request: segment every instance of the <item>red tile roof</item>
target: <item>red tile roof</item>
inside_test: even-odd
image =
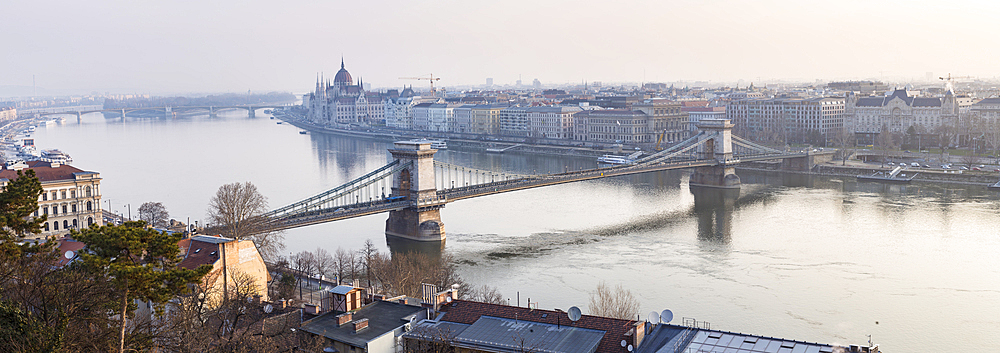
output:
[[[212,265],[220,259],[219,248],[219,244],[205,242],[194,240],[190,240],[187,255],[177,266],[189,269],[195,269],[202,265]]]
[[[637,321],[583,315],[579,321],[575,322],[570,321],[566,313],[540,309],[532,310],[527,308],[460,300],[456,300],[451,303],[442,306],[441,311],[447,312],[441,320],[471,325],[482,316],[489,316],[530,321],[551,324],[558,324],[575,327],[606,331],[595,352],[613,352],[617,353],[626,351],[620,344],[621,340],[633,341],[632,336],[625,336],[634,326]],[[546,318],[540,317],[546,313]]]
[[[58,244],[57,250],[60,254],[56,265],[58,267],[62,267],[70,263],[71,260],[76,257],[76,254],[85,247],[84,243],[74,240],[70,238],[61,238],[57,240]],[[69,252],[72,251],[73,255],[67,258],[67,252]]]
[[[30,161],[26,163],[30,169],[34,171],[36,175],[41,182],[64,180],[71,180],[75,178],[73,173],[85,172],[83,170],[67,165],[62,165],[56,168],[52,168],[48,162],[36,161]],[[17,171],[5,168],[0,171],[0,178],[4,178],[9,180],[13,180],[17,178]]]

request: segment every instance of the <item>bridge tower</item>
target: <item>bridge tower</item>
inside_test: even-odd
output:
[[[249,108],[248,106],[248,118],[255,118],[255,111],[254,107],[250,106]]]
[[[77,123],[80,123],[82,120],[82,113],[80,111],[76,111],[76,117]]]
[[[735,165],[739,162],[733,158],[733,148],[731,131],[733,126],[729,119],[711,118],[713,119],[703,119],[696,125],[700,130],[711,136],[706,142],[698,147],[699,159],[715,159],[719,165],[695,168],[690,180],[690,185],[720,188],[731,188],[735,189],[740,187],[740,179],[735,172]]]
[[[210,106],[209,109],[209,117],[211,118],[213,118],[217,117],[217,114],[214,109],[214,106]]]
[[[123,109],[121,109],[121,115],[123,122],[125,119],[126,115],[126,111],[123,107]]]
[[[389,150],[394,159],[402,165],[409,163],[408,167],[393,176],[392,196],[404,196],[410,201],[410,206],[404,209],[390,211],[386,224],[385,234],[418,241],[443,241],[446,237],[443,223],[439,211],[445,204],[444,200],[440,200],[437,195],[433,157],[437,150],[431,148],[430,142],[420,141],[400,141],[394,143],[394,148]]]

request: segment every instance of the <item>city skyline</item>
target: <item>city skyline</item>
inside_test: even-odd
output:
[[[718,1],[631,2],[627,4],[580,1],[480,3],[448,2],[421,3],[386,1],[355,3],[303,3],[292,6],[266,2],[250,2],[138,4],[114,1],[95,3],[14,1],[8,13],[15,14],[0,25],[0,37],[9,49],[0,66],[0,87],[12,91],[33,87],[83,92],[138,93],[231,92],[285,90],[295,92],[309,91],[318,72],[333,76],[344,58],[348,71],[374,87],[427,86],[426,82],[398,78],[434,74],[440,86],[483,85],[489,77],[498,85],[511,85],[520,78],[527,86],[536,78],[545,85],[588,82],[743,82],[839,80],[850,79],[918,80],[950,74],[990,79],[998,75],[989,65],[1000,40],[990,35],[990,20],[1000,15],[1000,4],[974,1],[947,4],[927,1],[845,2],[833,6],[779,0],[750,3],[722,0]]]

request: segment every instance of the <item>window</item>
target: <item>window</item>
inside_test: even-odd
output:
[[[78,205],[74,204],[72,206],[72,212],[75,212],[73,213],[77,212],[77,206]]]
[[[75,189],[71,189],[73,190],[70,190],[70,197],[72,198],[76,198],[76,193]]]
[[[63,204],[65,205],[62,205],[62,213],[68,213],[67,210],[67,205]]]
[[[42,229],[45,231],[49,231],[49,226],[47,222],[42,225]]]
[[[62,190],[61,192],[61,196],[64,200],[67,196],[66,190]]]
[[[86,195],[87,197],[91,197],[92,195],[91,187],[89,186],[88,185],[85,189]]]
[[[52,200],[56,200],[58,195],[57,191],[52,191]]]
[[[58,221],[54,221],[53,224],[53,230],[59,230],[59,225]]]
[[[93,219],[92,217],[88,217],[88,227],[92,226],[93,224]]]
[[[55,206],[52,207],[52,211],[53,215],[59,214],[58,213],[58,206],[53,205]]]
[[[47,206],[42,208],[42,211],[44,215],[48,215],[49,211],[48,213],[48,208]]]
[[[63,223],[63,227],[64,229],[68,229],[69,228],[69,224],[67,220],[64,220]]]
[[[92,211],[92,202],[90,201],[88,201],[86,205],[87,205],[86,208],[87,211]]]
[[[73,219],[72,224],[73,227],[76,228],[78,227],[78,221],[77,219]]]
[[[42,193],[42,201],[47,201],[48,197],[48,193]]]

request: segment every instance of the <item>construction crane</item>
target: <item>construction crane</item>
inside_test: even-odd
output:
[[[434,81],[436,81],[440,80],[440,77],[434,77],[433,74],[429,74],[428,77],[401,77],[398,79],[404,79],[425,80],[429,80],[431,89],[430,90],[431,95],[433,96],[437,93],[434,87]]]
[[[946,83],[946,87],[950,89],[954,88],[954,82],[955,80],[964,79],[973,79],[976,77],[968,76],[953,76],[949,73],[947,77],[939,77],[939,79],[945,81]]]

